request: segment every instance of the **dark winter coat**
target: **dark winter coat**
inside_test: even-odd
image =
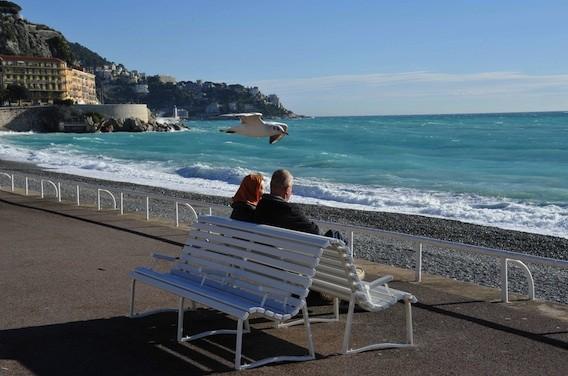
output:
[[[268,194],[264,194],[257,205],[253,218],[256,223],[269,225],[314,234],[320,234],[319,228],[315,223],[311,221],[303,214],[298,206],[287,202],[279,196],[275,196]]]
[[[255,210],[255,206],[247,202],[243,202],[239,201],[240,202],[235,202],[231,204],[233,210],[230,216],[231,219],[239,220],[249,222],[253,222],[253,218]]]

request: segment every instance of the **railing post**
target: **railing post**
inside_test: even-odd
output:
[[[40,180],[41,192],[41,196],[42,200],[44,197],[44,183],[49,183],[54,189],[55,193],[55,197],[58,198],[59,196],[59,191],[57,186],[53,181],[46,179],[42,179]]]
[[[351,257],[354,258],[354,233],[355,232],[351,231],[350,238],[350,242],[351,246],[350,247]]]
[[[76,187],[76,198],[77,206],[80,206],[80,189],[78,184]]]
[[[97,191],[97,207],[100,212],[101,208],[101,203],[100,196],[101,192],[103,192],[109,195],[113,202],[113,210],[117,210],[117,203],[114,194],[108,190],[98,188]]]
[[[7,173],[1,172],[0,171],[0,175],[3,175],[10,179],[11,183],[10,185],[11,187],[11,191],[14,192],[14,176],[12,173],[11,175]]]
[[[124,200],[124,195],[122,191],[120,194],[120,215],[123,215],[124,213],[124,208],[123,204]]]
[[[532,274],[530,270],[527,266],[526,264],[519,260],[513,259],[507,259],[507,264],[511,263],[515,264],[520,267],[523,272],[524,272],[527,279],[528,287],[528,296],[530,300],[534,300],[535,298],[534,280],[532,276]]]
[[[176,227],[179,227],[179,203],[177,202],[175,202],[175,213],[176,223]]]
[[[28,177],[25,177],[25,195],[28,196],[29,188],[29,186]]]
[[[415,269],[416,267],[415,274],[415,282],[422,282],[422,261],[423,245],[421,242],[418,244],[418,248],[416,252],[416,264]]]
[[[147,195],[146,200],[146,220],[149,221],[149,198]]]
[[[61,184],[59,181],[57,186],[58,190],[58,200],[60,203],[62,199],[61,188]]]
[[[508,259],[504,257],[500,259],[501,261],[501,280],[502,278],[501,285],[501,301],[505,303],[509,303],[508,294]]]
[[[209,215],[212,216],[212,209],[213,208],[209,207]]]

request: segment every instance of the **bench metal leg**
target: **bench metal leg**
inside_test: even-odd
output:
[[[134,279],[132,279],[131,288],[131,293],[129,309],[129,317],[134,317],[134,304],[135,288],[136,280]]]
[[[334,322],[340,321],[339,308],[339,298],[335,297],[334,300],[334,312],[332,317],[314,317],[310,318],[310,323]],[[275,327],[278,328],[288,327],[297,325],[305,323],[303,319],[296,319],[296,320],[284,322],[280,323],[281,322],[275,322]]]
[[[237,335],[236,339],[235,358],[235,369],[239,370],[242,367],[241,362],[242,344],[243,324],[243,320],[239,318],[237,325]]]
[[[140,318],[159,313],[170,312],[178,312],[180,308],[166,308],[150,310],[138,313],[135,313],[135,301],[136,283],[136,279],[132,279],[131,288],[131,292],[129,308],[129,315],[128,313],[129,318]],[[192,308],[195,309],[195,304],[196,303],[192,302]]]
[[[195,340],[212,335],[235,334],[238,336],[238,326],[237,330],[225,329],[214,330],[208,331],[203,332],[189,336],[183,336],[183,331],[184,311],[184,298],[180,298],[178,310],[178,327],[177,338],[178,342],[186,342]],[[244,334],[250,333],[250,326],[248,318],[243,320],[244,322]]]
[[[410,300],[406,299],[404,301],[405,307],[406,329],[406,343],[378,343],[354,349],[349,349],[352,333],[352,321],[353,319],[355,302],[353,297],[352,297],[349,304],[349,308],[344,337],[342,349],[342,353],[345,354],[357,353],[372,350],[391,348],[398,348],[411,347],[414,345],[413,336],[411,306]]]
[[[349,351],[348,348],[350,343],[351,337],[352,318],[353,316],[355,303],[352,295],[349,302],[348,314],[347,318],[345,331],[342,348],[342,353],[345,354]]]
[[[184,298],[180,296],[178,304],[178,315],[177,336],[177,341],[179,342],[182,340],[183,336],[183,331],[184,311]]]
[[[406,299],[405,298],[404,305],[405,303],[406,319],[407,343],[407,344],[412,345],[414,345],[413,330],[412,313],[411,308],[411,304],[410,300]]]
[[[235,360],[235,369],[239,370],[253,368],[271,363],[280,362],[305,361],[315,359],[315,351],[307,307],[305,305],[302,309],[303,317],[307,338],[308,344],[309,355],[299,356],[278,356],[265,358],[248,364],[240,365],[241,354],[240,354],[242,343],[242,339],[238,333],[237,340]],[[240,319],[237,330],[242,329],[242,323]]]

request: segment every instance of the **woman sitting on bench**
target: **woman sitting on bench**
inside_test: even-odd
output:
[[[233,199],[231,206],[233,210],[230,217],[232,219],[250,222],[252,222],[255,209],[264,191],[264,177],[259,173],[254,174],[250,174],[244,177]]]

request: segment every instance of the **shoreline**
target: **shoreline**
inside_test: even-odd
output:
[[[561,243],[568,248],[568,239],[556,236],[507,229],[464,222],[458,220],[412,214],[343,208],[312,204],[296,203],[310,219],[349,225],[363,226],[413,235],[430,237],[443,240],[466,243],[481,246],[530,253],[531,247],[526,247],[525,241],[536,242],[543,245],[548,244]],[[181,198],[206,205],[210,204],[227,206],[227,212],[231,211],[228,206],[231,201],[229,197],[189,192],[133,183],[89,177],[52,171],[40,167],[32,163],[8,161],[0,159],[0,170],[12,171],[18,174],[30,174],[51,177],[80,183],[95,184],[101,186],[138,192],[145,192],[155,195],[166,195],[173,198]],[[568,259],[568,255],[556,258]]]
[[[446,219],[416,215],[339,208],[297,203],[311,220],[327,222],[319,224],[322,231],[331,226],[345,233],[352,230],[341,225],[354,225],[492,248],[500,249],[563,260],[568,260],[568,239],[564,238],[479,225]],[[124,211],[144,213],[145,195],[152,196],[152,217],[175,221],[173,201],[188,201],[204,214],[210,206],[214,206],[214,215],[229,216],[231,209],[229,205],[231,198],[179,191],[156,187],[66,174],[45,170],[33,164],[0,160],[0,171],[13,172],[16,176],[16,187],[23,188],[23,176],[27,174],[62,182],[62,191],[66,200],[74,196],[75,183],[91,187],[81,191],[81,201],[94,203],[96,199],[96,186],[114,191],[130,192],[130,197]],[[425,251],[423,271],[456,279],[493,287],[500,286],[500,274],[498,262],[495,258],[448,250]],[[357,229],[354,244],[356,257],[376,262],[402,267],[411,268],[414,264],[414,253],[409,242],[390,242],[371,232]],[[568,278],[568,270],[535,265],[530,265],[535,281],[537,297],[568,304],[568,291],[560,287]],[[524,275],[517,268],[510,268],[510,287],[512,291],[526,293],[526,281]],[[191,217],[187,211],[180,210],[180,221],[186,221]],[[4,177],[1,184],[5,191],[7,182]],[[104,197],[106,207],[112,204]]]

